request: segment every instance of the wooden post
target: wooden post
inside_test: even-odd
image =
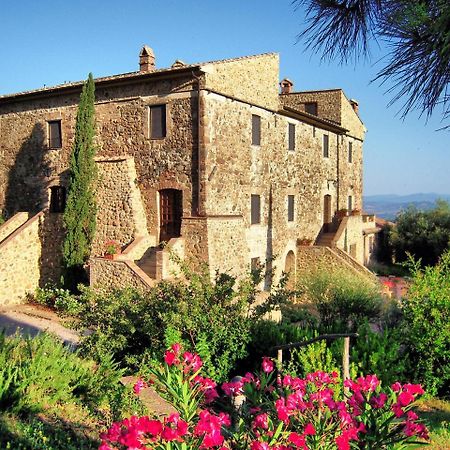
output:
[[[283,350],[281,349],[280,348],[277,352],[277,356],[278,370],[280,370],[282,369],[283,355]]]
[[[343,381],[350,378],[349,365],[349,361],[350,357],[349,353],[350,345],[350,337],[344,337],[343,359]]]

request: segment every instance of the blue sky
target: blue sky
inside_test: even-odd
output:
[[[370,82],[380,65],[375,63],[382,57],[382,49],[374,47],[372,61],[360,61],[357,65],[341,66],[335,63],[320,62],[320,55],[305,53],[302,43],[296,44],[296,37],[304,18],[302,10],[295,11],[290,0],[230,0],[226,1],[206,0],[70,0],[17,0],[0,2],[0,95],[84,79],[90,71],[97,77],[137,70],[139,49],[145,42],[155,50],[157,68],[169,67],[177,58],[190,63],[269,52],[279,52],[281,61],[280,78],[287,77],[294,81],[296,90],[304,90],[342,87],[349,98],[358,99],[360,106],[360,114],[368,129],[364,151],[364,178],[365,194],[405,194],[417,192],[436,192],[450,195],[450,131],[434,131],[442,126],[439,111],[427,122],[416,113],[411,114],[403,121],[398,114],[400,104],[387,108],[389,97],[383,93],[386,88]]]

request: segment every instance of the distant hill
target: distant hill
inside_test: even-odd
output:
[[[406,208],[410,205],[413,205],[419,209],[426,210],[433,208],[437,199],[442,199],[450,202],[450,194],[424,193],[417,193],[402,196],[393,194],[364,196],[363,201],[364,211],[378,216],[388,220],[393,220],[399,211]]]

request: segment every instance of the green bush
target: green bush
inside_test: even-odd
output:
[[[362,376],[369,373],[375,373],[384,385],[390,385],[396,381],[411,381],[409,372],[408,359],[408,355],[404,348],[404,340],[402,331],[398,328],[388,328],[375,332],[371,330],[370,325],[366,322],[358,328],[358,338],[351,340],[350,356],[358,376]]]
[[[379,287],[370,281],[366,281],[359,277],[351,275],[343,271],[337,271],[329,272],[318,270],[302,278],[299,282],[299,290],[305,301],[307,307],[315,309],[319,317],[319,328],[324,331],[355,331],[360,323],[367,319],[374,319],[380,316],[382,301]]]
[[[402,300],[402,309],[404,316],[404,325],[403,329],[411,358],[411,366],[416,381],[424,384],[428,392],[432,394],[438,393],[449,396],[450,370],[450,251],[446,251],[436,266],[422,269],[419,262],[410,261],[410,268],[412,275],[412,283],[408,291],[407,297]]]
[[[80,320],[79,327],[91,329],[93,333],[83,339],[81,345],[84,353],[99,359],[106,352],[112,352],[116,360],[121,362],[130,369],[134,370],[140,367],[142,362],[161,357],[166,347],[175,342],[181,342],[186,350],[194,350],[202,357],[208,375],[218,381],[224,380],[233,369],[237,361],[247,355],[247,345],[251,338],[251,325],[267,312],[268,304],[272,307],[285,299],[283,286],[277,286],[264,304],[254,308],[259,278],[253,275],[238,284],[235,278],[225,274],[218,273],[212,282],[207,269],[194,274],[188,267],[183,266],[185,281],[162,282],[145,294],[129,289],[117,290],[113,292],[97,292],[84,288],[73,309],[78,311],[77,316]]]
[[[111,357],[106,356],[96,365],[91,361],[79,358],[76,353],[72,353],[57,339],[45,334],[35,338],[7,337],[0,333],[0,411],[6,411],[18,414],[35,414],[54,406],[71,403],[81,405],[95,414],[101,410],[101,415],[104,419],[108,414],[111,421],[122,416],[126,408],[130,405],[127,390],[120,382],[122,373],[112,361]]]
[[[42,288],[38,287],[36,290],[34,295],[31,300],[39,304],[53,308],[62,315],[77,315],[80,311],[80,304],[78,301],[76,296],[70,292],[70,290],[62,288],[52,284],[47,284]]]

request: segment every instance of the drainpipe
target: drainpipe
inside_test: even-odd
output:
[[[339,140],[343,138],[342,135],[337,135],[337,160],[336,164],[337,172],[336,183],[336,187],[337,193],[336,191],[337,205],[337,210],[341,209],[340,208],[339,206],[340,194],[340,175],[339,171],[340,167],[340,144]]]
[[[204,216],[205,214],[201,191],[202,189],[202,167],[204,156],[204,131],[202,115],[204,109],[202,104],[203,102],[201,98],[201,81],[200,75],[198,76],[193,72],[192,73],[193,77],[197,80],[197,96],[198,108],[197,115],[198,113],[197,122],[198,132],[197,141],[197,195],[195,208],[197,216]],[[203,74],[205,73],[200,69],[200,74]]]

